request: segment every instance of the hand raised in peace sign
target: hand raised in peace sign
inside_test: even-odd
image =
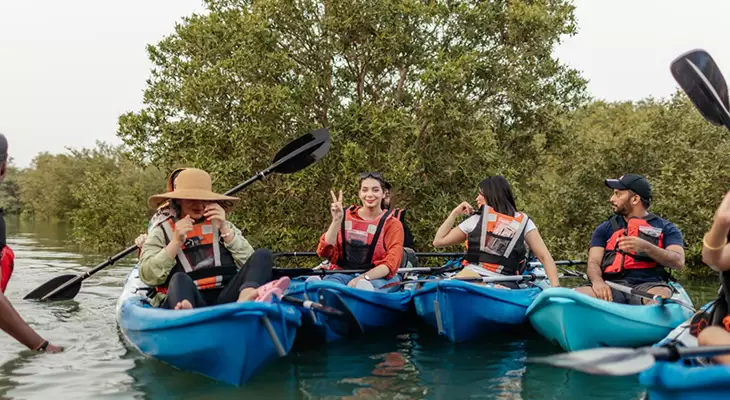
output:
[[[341,189],[338,196],[335,195],[334,191],[330,191],[331,195],[332,201],[330,208],[331,213],[333,221],[337,222],[341,221],[344,215],[343,204],[343,195]]]

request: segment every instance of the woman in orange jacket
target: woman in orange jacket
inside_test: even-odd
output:
[[[330,269],[363,269],[367,271],[359,275],[343,274],[326,275],[325,280],[337,281],[350,287],[368,290],[376,290],[389,283],[400,281],[397,271],[401,264],[403,253],[404,230],[400,221],[392,215],[391,211],[382,209],[382,201],[385,195],[383,174],[375,172],[366,172],[359,175],[359,195],[362,205],[343,208],[343,196],[341,190],[338,195],[331,191],[332,202],[330,206],[332,221],[327,231],[321,236],[317,250],[317,254],[329,260]],[[399,290],[396,286],[391,290]]]

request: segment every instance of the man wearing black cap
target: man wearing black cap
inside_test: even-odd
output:
[[[51,344],[32,329],[22,318],[4,295],[5,288],[12,274],[14,254],[6,244],[5,222],[3,216],[2,209],[0,209],[0,328],[20,342],[31,350],[51,352],[58,352],[63,350],[63,348]],[[7,140],[4,135],[0,134],[0,183],[5,179],[8,155],[7,151],[8,147]]]
[[[589,252],[587,273],[592,285],[578,288],[579,292],[608,301],[631,304],[645,304],[642,300],[611,288],[604,282],[608,280],[668,298],[672,296],[672,290],[667,284],[670,275],[664,269],[682,270],[685,260],[682,234],[674,224],[648,212],[652,197],[650,184],[643,176],[635,174],[626,174],[618,179],[606,179],[605,184],[614,191],[610,200],[615,215],[598,226],[593,233]]]
[[[394,216],[401,221],[404,229],[404,246],[411,249],[415,249],[414,239],[413,235],[408,226],[405,220],[406,209],[394,209]],[[391,208],[391,199],[392,201],[391,192],[392,187],[390,183],[384,180],[384,197],[381,203],[381,208],[385,210]]]

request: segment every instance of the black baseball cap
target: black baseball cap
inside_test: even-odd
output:
[[[649,182],[641,175],[629,173],[624,175],[617,179],[607,179],[603,182],[610,188],[620,190],[630,190],[638,195],[649,204],[651,201],[651,188]]]

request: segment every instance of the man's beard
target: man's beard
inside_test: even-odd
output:
[[[625,206],[617,206],[614,212],[617,215],[621,216],[625,216],[629,213],[628,212]]]

